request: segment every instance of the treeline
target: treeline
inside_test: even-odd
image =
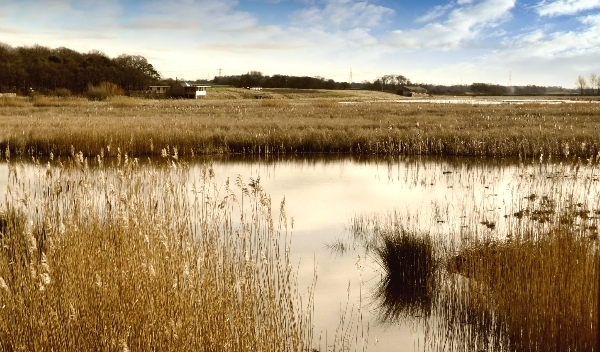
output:
[[[284,88],[307,89],[327,89],[334,90],[349,89],[351,85],[347,82],[337,82],[332,79],[326,79],[322,77],[294,76],[282,75],[278,74],[271,76],[267,76],[258,71],[251,71],[243,75],[220,76],[213,79],[212,83],[222,85],[228,85],[240,88],[260,87],[267,88]]]
[[[427,89],[430,94],[441,95],[478,95],[491,96],[514,95],[523,95],[527,96],[536,95],[561,94],[572,94],[576,92],[572,89],[568,89],[554,86],[549,87],[533,85],[521,86],[506,86],[494,84],[480,83],[474,83],[470,85],[453,85],[447,86],[443,85],[423,84],[418,85]]]
[[[63,47],[52,49],[37,45],[30,47],[13,47],[0,43],[0,92],[13,92],[23,94],[27,94],[32,91],[44,93],[50,93],[57,90],[68,91],[75,94],[86,92],[89,86],[96,86],[103,82],[110,82],[117,85],[125,91],[145,89],[149,85],[160,79],[160,75],[144,57],[137,55],[121,55],[115,58],[110,58],[105,54],[99,51],[91,51],[87,53],[82,53]]]

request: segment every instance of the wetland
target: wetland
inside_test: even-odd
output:
[[[53,347],[57,348],[182,350],[191,346],[205,350],[304,350],[544,351],[549,349],[585,351],[593,349],[597,330],[599,193],[598,104],[592,103],[479,105],[372,102],[373,96],[356,98],[357,104],[337,104],[348,97],[307,97],[257,101],[229,98],[201,101],[160,101],[124,100],[102,103],[72,100],[24,101],[0,108],[3,160],[0,164],[0,202],[2,254],[0,262],[1,335],[4,349]]]

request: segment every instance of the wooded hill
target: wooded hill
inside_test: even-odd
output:
[[[67,90],[71,93],[78,94],[85,92],[89,86],[95,86],[102,82],[111,82],[126,90],[135,90],[144,89],[150,84],[160,79],[160,75],[144,57],[137,55],[121,55],[115,58],[110,58],[105,54],[99,51],[91,51],[87,53],[82,53],[63,47],[52,49],[37,45],[30,47],[20,47],[14,48],[6,44],[0,43],[0,92],[14,92],[27,95],[31,90],[47,94],[59,90]]]

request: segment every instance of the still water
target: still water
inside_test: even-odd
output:
[[[316,343],[321,339],[320,350],[325,350],[325,339],[331,344],[343,314],[354,323],[347,326],[351,350],[367,347],[372,351],[410,351],[423,349],[423,333],[417,323],[407,322],[391,325],[378,320],[378,303],[373,299],[374,288],[383,275],[372,255],[359,246],[342,254],[333,252],[328,246],[335,242],[348,242],[350,220],[356,215],[385,214],[396,211],[411,218],[411,225],[427,231],[449,236],[459,236],[466,223],[480,221],[480,217],[500,222],[500,218],[512,208],[511,196],[520,183],[514,177],[517,167],[509,162],[491,164],[469,159],[440,159],[405,157],[389,159],[365,159],[346,157],[261,159],[211,159],[218,183],[235,179],[239,173],[246,182],[257,177],[272,199],[275,219],[278,219],[278,205],[284,198],[287,216],[293,218],[292,252],[298,264],[300,288],[310,286],[316,264],[318,278],[315,293],[315,309],[314,318]],[[198,174],[200,164],[191,168]],[[488,231],[484,226],[481,231]]]
[[[374,288],[382,277],[382,272],[372,255],[360,246],[348,246],[344,254],[331,251],[330,245],[348,240],[351,220],[354,216],[397,213],[407,219],[407,226],[421,230],[448,241],[458,241],[467,236],[495,235],[502,238],[507,216],[522,207],[523,197],[514,195],[529,194],[535,186],[514,161],[484,162],[478,159],[457,158],[449,159],[414,157],[374,158],[312,156],[308,157],[264,158],[213,158],[189,162],[193,178],[199,179],[203,162],[212,164],[218,185],[228,180],[233,184],[239,174],[246,183],[259,178],[262,186],[271,197],[274,220],[279,218],[279,205],[285,197],[285,208],[289,221],[293,221],[292,246],[293,261],[297,264],[300,290],[310,286],[315,268],[318,276],[315,292],[314,328],[315,346],[323,350],[332,343],[335,333],[339,333],[341,317],[345,317],[349,350],[392,351],[423,350],[424,334],[419,324],[411,321],[384,323],[378,316],[378,303],[374,297]],[[0,163],[0,199],[4,199],[8,173],[6,163]],[[536,166],[533,162],[527,173],[547,172],[548,164]],[[479,224],[483,222],[494,223],[493,229]]]

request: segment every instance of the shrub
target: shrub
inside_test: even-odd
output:
[[[105,100],[109,97],[109,93],[103,88],[98,86],[93,86],[89,85],[87,90],[85,94],[88,99],[88,100],[97,101],[101,101]]]
[[[57,97],[69,97],[71,96],[71,92],[69,89],[63,88],[58,88],[54,90],[53,95]]]
[[[100,88],[104,89],[107,93],[109,97],[116,96],[120,96],[124,95],[124,92],[122,88],[120,88],[117,84],[110,82],[104,81],[99,84]]]

